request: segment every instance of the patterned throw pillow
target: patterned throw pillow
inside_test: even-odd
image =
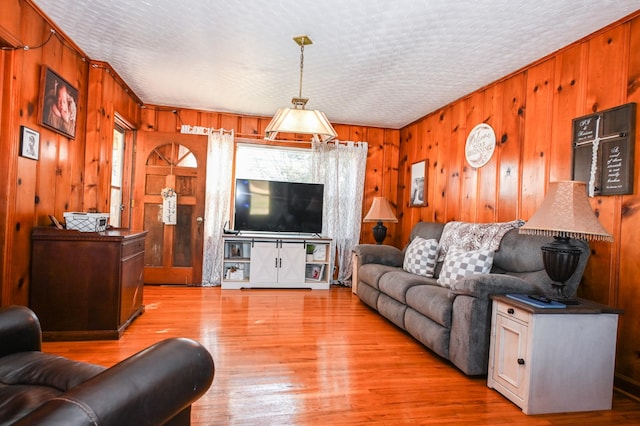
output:
[[[444,260],[443,266],[437,281],[441,286],[449,288],[458,280],[467,276],[477,274],[486,274],[490,272],[493,263],[494,251],[488,250],[483,250],[465,251],[458,248],[451,248],[447,254]]]
[[[437,259],[438,242],[434,239],[427,240],[420,237],[415,237],[407,248],[404,259],[403,266],[404,270],[411,273],[428,277],[433,277]]]

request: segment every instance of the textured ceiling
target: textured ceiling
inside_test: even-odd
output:
[[[108,62],[144,103],[271,117],[279,107],[290,106],[290,99],[298,94],[300,49],[291,38],[306,33],[315,43],[305,48],[304,63],[303,96],[310,98],[307,108],[323,110],[331,122],[399,128],[473,91],[595,31],[639,9],[639,0],[245,0],[31,0],[92,59]]]

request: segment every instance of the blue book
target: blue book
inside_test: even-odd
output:
[[[510,298],[530,305],[535,307],[542,308],[566,308],[565,304],[554,301],[547,303],[533,299],[529,297],[525,294],[506,294],[506,296]]]

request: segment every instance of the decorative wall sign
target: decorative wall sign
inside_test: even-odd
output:
[[[634,102],[624,105],[573,119],[573,179],[588,183],[589,196],[602,195],[617,195],[633,193],[634,175],[634,155],[636,106]]]
[[[409,206],[413,207],[426,206],[427,204],[427,199],[426,184],[427,178],[426,174],[427,160],[424,160],[411,165],[411,196]]]
[[[488,163],[494,152],[496,144],[496,138],[495,133],[491,126],[485,123],[482,123],[477,125],[472,129],[467,138],[465,148],[465,156],[467,161],[472,167],[479,168]]]
[[[163,223],[167,225],[177,225],[177,195],[173,188],[164,188],[160,191],[163,198],[162,217]]]

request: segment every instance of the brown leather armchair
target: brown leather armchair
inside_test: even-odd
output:
[[[172,338],[159,342],[109,368],[71,360],[58,356],[41,352],[41,333],[39,321],[34,313],[24,306],[0,307],[0,425],[122,425],[126,424],[147,425],[190,425],[191,404],[204,394],[211,385],[215,370],[212,355],[200,344],[192,339]]]

